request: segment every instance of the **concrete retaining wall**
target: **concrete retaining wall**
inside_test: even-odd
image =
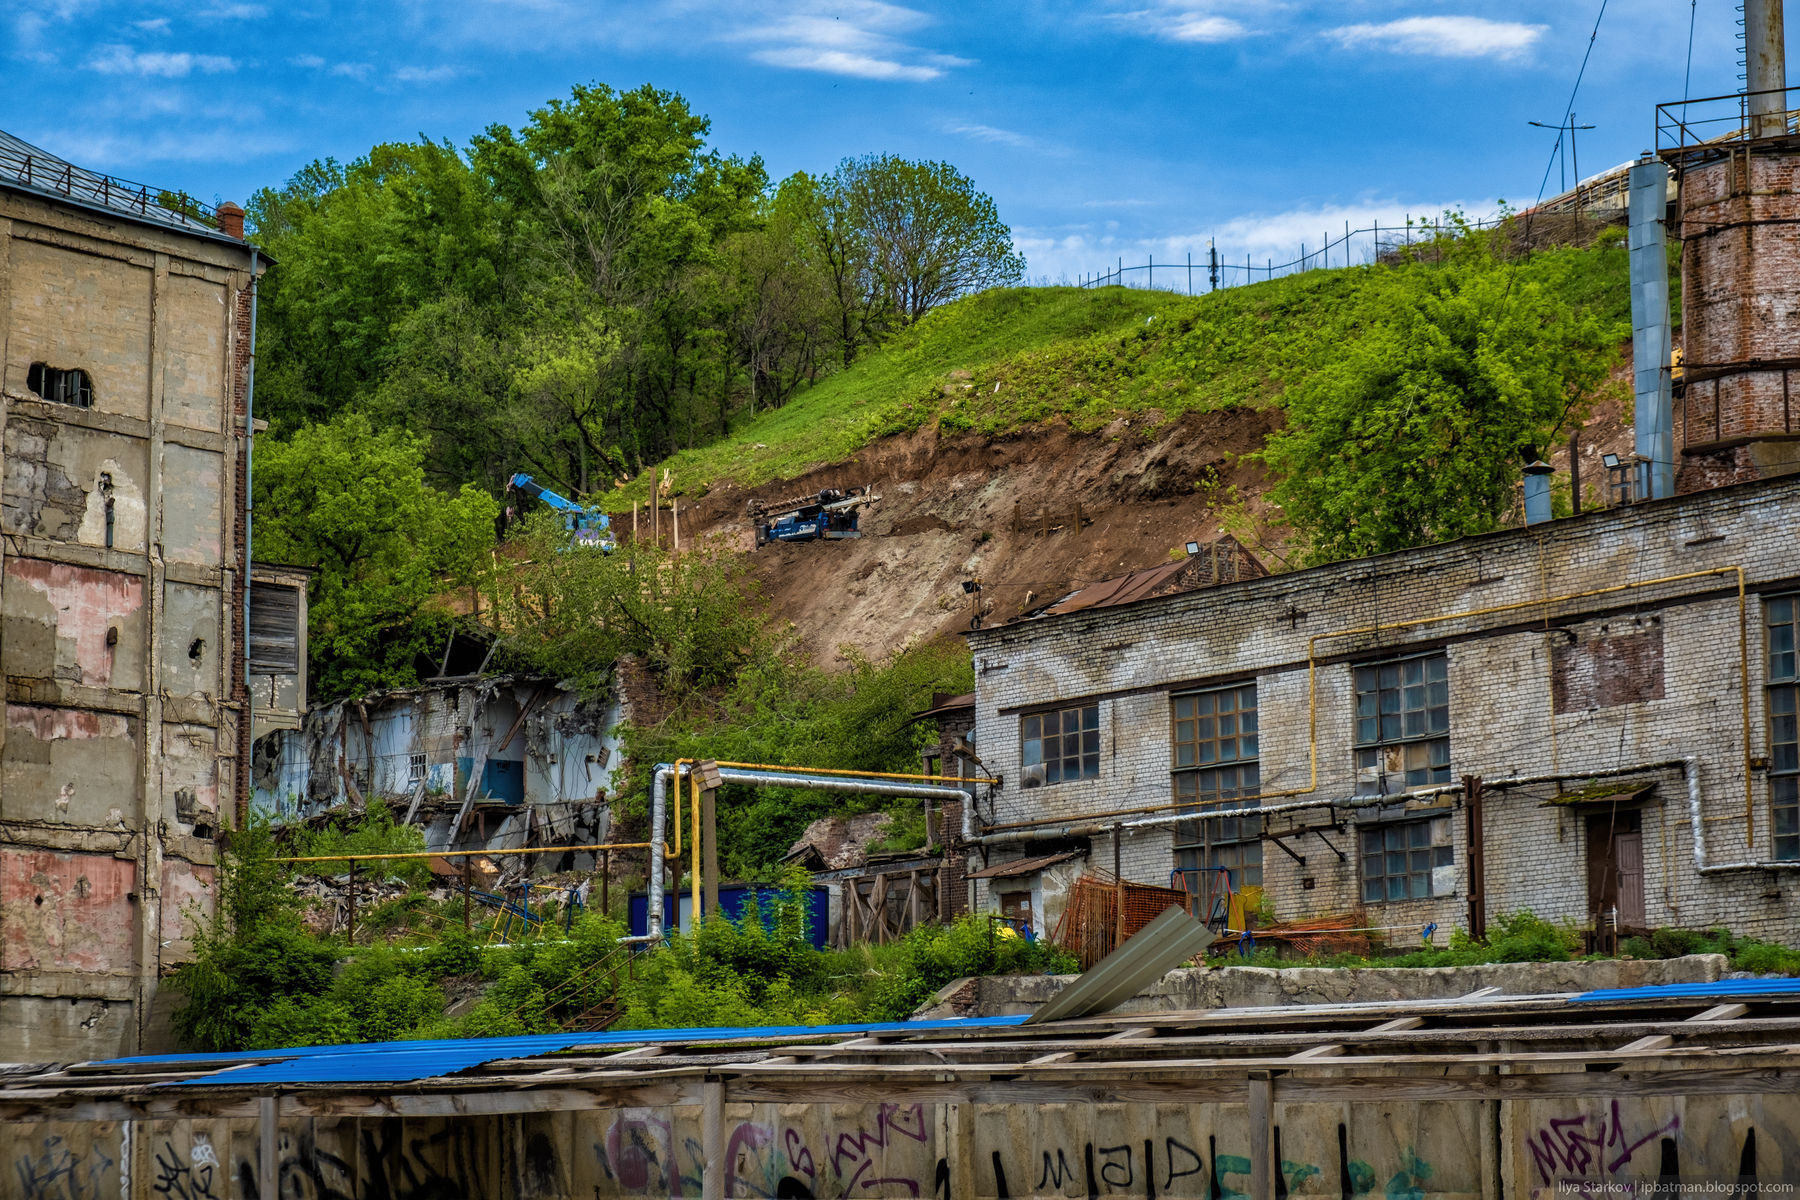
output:
[[[1348,1003],[1457,998],[1493,986],[1506,995],[1531,995],[1715,981],[1723,977],[1728,965],[1723,955],[1696,955],[1664,960],[1605,960],[1585,962],[1496,964],[1441,968],[1292,968],[1226,967],[1177,969],[1115,1011],[1125,1014],[1330,1003]],[[922,1017],[985,1016],[1028,1013],[1044,1005],[1077,976],[1004,976],[957,980],[945,987],[917,1015]]]

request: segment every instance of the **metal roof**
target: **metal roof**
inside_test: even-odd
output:
[[[966,875],[967,879],[998,878],[1008,878],[1037,873],[1051,866],[1085,855],[1089,852],[1072,850],[1064,852],[1010,860],[998,863]]]
[[[711,1027],[571,1033],[492,1038],[429,1040],[289,1048],[235,1053],[148,1056],[111,1060],[93,1066],[232,1064],[218,1071],[172,1082],[163,1086],[352,1082],[399,1082],[440,1077],[499,1059],[530,1057],[580,1047],[616,1047],[701,1042],[764,1041],[774,1038],[821,1036],[862,1036],[972,1028],[1000,1028],[1024,1023],[1022,1016],[808,1026]]]
[[[159,227],[171,228],[246,248],[246,242],[218,231],[214,206],[177,191],[129,181],[77,166],[6,132],[0,130],[0,186],[52,197],[84,207],[100,209]]]
[[[1215,939],[1213,933],[1185,909],[1171,906],[1133,935],[1030,1016],[1028,1023],[1034,1025],[1107,1012],[1134,996],[1173,969],[1204,951]]]
[[[389,1116],[438,1117],[471,1113],[549,1112],[653,1103],[699,1105],[720,1084],[765,1101],[811,1104],[853,1094],[934,1103],[956,1093],[991,1102],[1095,1104],[1105,1097],[1190,1096],[1216,1101],[1251,1078],[1278,1072],[1287,1101],[1345,1102],[1347,1091],[1397,1085],[1396,1074],[1448,1098],[1493,1099],[1493,1072],[1529,1062],[1532,1084],[1559,1096],[1631,1078],[1633,1087],[1680,1093],[1693,1069],[1710,1079],[1742,1077],[1751,1091],[1792,1093],[1800,1068],[1800,982],[1778,978],[1570,994],[1492,995],[1483,989],[1455,998],[1146,1012],[1022,1025],[1020,1017],[807,1027],[633,1031],[357,1047],[312,1047],[179,1064],[127,1060],[0,1070],[0,1128],[23,1122],[235,1118],[255,1115],[259,1101],[274,1098],[284,1118],[376,1111]],[[1744,999],[1742,1012],[1714,1012],[1725,994]]]

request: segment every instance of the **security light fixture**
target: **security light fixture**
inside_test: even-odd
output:
[[[1197,541],[1190,541],[1185,544],[1185,548],[1188,555],[1195,556],[1199,554],[1201,547]]]
[[[1603,465],[1609,469],[1617,469],[1621,464],[1620,460],[1616,454],[1611,453],[1607,453],[1602,456]]]
[[[980,590],[981,585],[979,580],[964,580],[962,583],[962,589],[965,594],[972,594]]]

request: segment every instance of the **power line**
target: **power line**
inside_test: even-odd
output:
[[[1686,67],[1684,71],[1684,84],[1682,95],[1684,101],[1690,94],[1691,68],[1695,29],[1695,21],[1697,13],[1697,0],[1690,0],[1690,27],[1686,58]]]

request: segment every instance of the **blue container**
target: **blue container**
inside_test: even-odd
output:
[[[741,923],[747,911],[759,913],[765,929],[771,927],[773,902],[780,889],[771,884],[722,884],[719,889],[719,908],[728,919]],[[814,885],[807,889],[808,939],[813,948],[823,950],[827,946],[829,911],[829,892],[824,886]],[[691,923],[691,894],[689,890],[671,891],[664,892],[664,928],[687,930]],[[628,920],[631,935],[646,936],[647,930],[648,896],[644,893],[634,893],[628,899]]]

